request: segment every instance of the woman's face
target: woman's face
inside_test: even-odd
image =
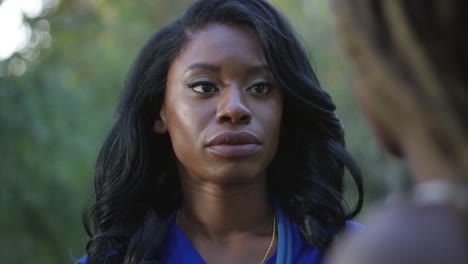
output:
[[[190,41],[170,67],[168,75],[166,93],[160,114],[161,120],[155,122],[154,130],[159,133],[168,131],[178,162],[180,175],[187,180],[198,182],[207,182],[225,185],[233,185],[265,180],[266,171],[276,152],[279,138],[283,106],[281,90],[278,88],[268,67],[260,41],[255,31],[247,27],[224,24],[212,24],[192,34]]]

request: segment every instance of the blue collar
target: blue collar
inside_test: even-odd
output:
[[[305,241],[300,232],[296,224],[292,223],[283,209],[275,201],[274,207],[277,217],[278,244],[277,251],[271,257],[267,259],[266,264],[317,264],[321,262],[322,256],[321,252]],[[174,213],[169,220],[171,222],[167,236],[159,251],[159,257],[164,263],[177,264],[183,264],[187,263],[194,264],[205,264],[205,262],[188,238],[176,223]]]

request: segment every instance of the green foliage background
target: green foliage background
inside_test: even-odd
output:
[[[81,223],[81,211],[87,204],[87,199],[92,183],[93,166],[100,147],[113,121],[113,112],[127,73],[138,51],[150,36],[163,25],[179,15],[193,1],[187,0],[69,0],[62,1],[54,12],[27,22],[33,27],[43,25],[46,19],[50,25],[51,45],[46,49],[32,46],[0,64],[4,69],[10,64],[20,60],[27,65],[26,73],[20,76],[0,76],[0,263],[72,263],[72,256],[78,257],[83,254],[87,239]],[[406,178],[401,165],[385,156],[376,146],[366,126],[352,94],[351,84],[342,56],[337,47],[333,18],[328,1],[324,0],[271,0],[272,4],[282,10],[290,19],[307,49],[323,86],[334,98],[346,131],[348,147],[362,167],[366,188],[366,210],[377,200],[383,198],[389,190],[399,190]],[[346,186],[352,203],[353,186],[348,181]],[[32,51],[40,54],[33,59],[24,59]]]

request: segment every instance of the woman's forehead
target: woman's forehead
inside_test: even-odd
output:
[[[251,28],[246,26],[231,24],[217,24],[209,24],[205,27],[191,33],[191,38],[176,60],[174,64],[181,64],[188,68],[194,68],[194,65],[204,65],[209,68],[207,65],[215,65],[210,69],[214,70],[218,67],[227,62],[236,63],[240,62],[251,68],[265,67],[267,65],[262,45],[257,33]]]

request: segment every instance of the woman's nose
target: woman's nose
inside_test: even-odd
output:
[[[218,104],[218,107],[216,115],[217,122],[221,124],[223,123],[240,124],[247,124],[251,122],[252,116],[250,111],[243,100],[241,92],[241,89],[232,86],[225,89],[220,96],[220,100]]]

